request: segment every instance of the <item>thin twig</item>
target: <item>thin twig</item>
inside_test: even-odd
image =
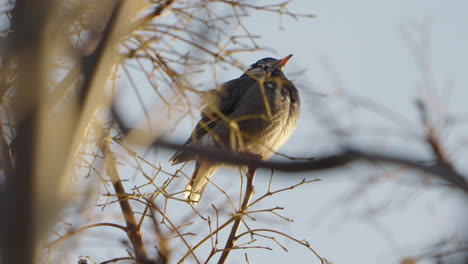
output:
[[[92,228],[105,226],[119,229],[124,230],[122,231],[127,232],[127,228],[123,226],[117,224],[111,223],[98,223],[90,225],[74,230],[71,231],[57,239],[47,244],[46,248],[50,248],[54,246],[58,243],[71,237],[78,233]]]

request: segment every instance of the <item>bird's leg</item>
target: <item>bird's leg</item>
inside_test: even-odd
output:
[[[253,183],[257,168],[258,167],[252,167],[250,165],[246,174],[247,180],[246,188],[246,192],[244,196],[244,200],[243,202],[242,209],[248,210],[247,209],[249,204],[252,197],[254,193],[254,187]]]
[[[242,206],[246,210],[249,204],[254,192],[254,187],[253,182],[257,168],[253,166],[249,166],[246,175],[247,181],[246,185],[246,189]],[[261,160],[263,157],[259,154],[244,152],[243,154],[255,160]]]

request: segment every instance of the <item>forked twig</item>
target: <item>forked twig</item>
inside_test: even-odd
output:
[[[136,259],[138,263],[150,263],[143,242],[139,226],[134,216],[134,211],[127,197],[126,192],[119,175],[117,168],[117,160],[115,154],[110,150],[108,141],[105,138],[102,147],[102,151],[105,155],[106,169],[108,175],[111,180],[117,196],[119,203],[126,225],[128,239],[129,239],[133,247]]]
[[[268,232],[280,235],[297,243],[305,247],[311,251],[321,262],[323,264],[325,264],[329,262],[324,258],[319,255],[310,245],[307,241],[303,240],[302,241],[295,238],[282,232],[276,230],[270,229],[255,229],[253,230],[247,231],[239,235],[238,238],[247,235],[251,234],[250,235],[254,234],[255,235],[259,235],[258,232]],[[271,239],[281,247],[284,249],[286,248],[277,242],[276,239],[272,238],[273,237],[269,237],[267,238]]]

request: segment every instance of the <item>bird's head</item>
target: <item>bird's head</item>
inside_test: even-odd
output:
[[[264,58],[251,65],[251,67],[245,72],[243,76],[255,76],[259,77],[265,75],[265,74],[269,74],[272,76],[279,76],[283,74],[282,71],[287,63],[288,61],[293,55],[291,54],[279,60],[278,59],[267,57],[269,58]]]

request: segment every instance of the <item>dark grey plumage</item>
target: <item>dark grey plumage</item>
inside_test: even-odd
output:
[[[227,82],[220,87],[215,94],[214,98],[202,112],[202,117],[193,131],[191,136],[185,143],[186,147],[198,144],[204,147],[209,147],[221,149],[227,149],[254,154],[265,160],[269,158],[282,146],[295,130],[300,112],[300,99],[296,88],[284,75],[282,70],[286,63],[292,55],[280,60],[269,58],[265,58],[254,63],[241,77]],[[172,163],[176,164],[191,160],[197,160],[196,168],[192,177],[186,188],[185,197],[189,202],[196,203],[200,200],[202,194],[209,180],[222,164],[212,160],[203,159],[182,150],[175,153],[171,159]]]

